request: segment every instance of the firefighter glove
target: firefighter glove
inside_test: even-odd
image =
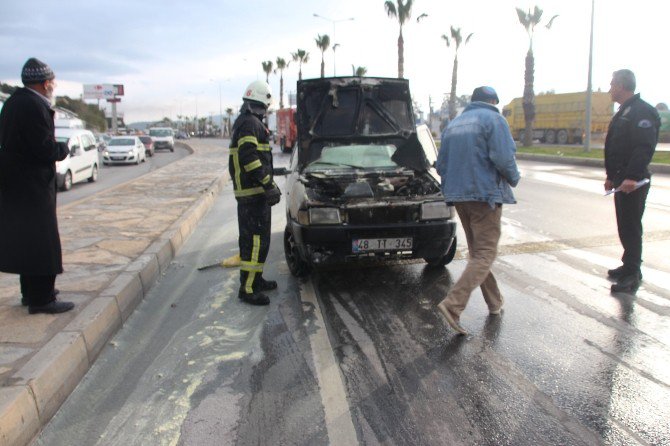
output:
[[[281,191],[274,182],[270,188],[266,189],[264,193],[269,206],[273,206],[280,202],[281,196]]]

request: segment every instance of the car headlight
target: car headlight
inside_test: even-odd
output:
[[[326,207],[317,207],[313,208],[310,208],[308,212],[309,214],[309,220],[310,224],[324,224],[322,225],[331,224],[340,224],[341,222],[340,213],[338,208]]]
[[[426,220],[445,219],[451,217],[451,213],[450,209],[444,201],[437,201],[433,202],[429,202],[421,204],[421,220]]]
[[[109,156],[109,153],[106,149],[103,153],[104,156]]]

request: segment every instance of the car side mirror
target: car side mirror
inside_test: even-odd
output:
[[[287,175],[291,173],[291,171],[283,167],[279,167],[281,168],[274,168],[273,171],[273,176],[283,176]]]
[[[70,152],[70,156],[79,156],[81,153],[81,149],[79,145],[75,145],[71,148]]]

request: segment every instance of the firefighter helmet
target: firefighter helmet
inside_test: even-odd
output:
[[[242,100],[249,100],[258,102],[269,108],[272,103],[272,94],[271,89],[268,83],[263,81],[254,81],[247,87],[243,96]]]

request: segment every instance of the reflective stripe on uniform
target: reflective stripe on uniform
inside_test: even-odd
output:
[[[239,147],[244,144],[246,143],[250,143],[254,145],[258,146],[258,141],[256,137],[254,136],[244,136],[238,140],[237,146]]]
[[[245,165],[244,168],[245,171],[248,172],[258,168],[262,167],[262,164],[260,160],[256,160],[252,162]]]
[[[269,143],[265,143],[267,144],[258,144],[257,146],[257,150],[260,151],[271,151],[271,147]]]
[[[266,175],[261,181],[263,185],[269,184],[271,180],[271,176],[270,175]]]
[[[245,284],[245,292],[249,294],[253,293],[253,285],[256,273],[261,274],[263,269],[263,263],[258,263],[259,257],[261,240],[261,236],[256,233],[253,237],[253,245],[251,255],[251,259],[249,262],[243,261],[241,263],[241,270],[249,272]]]
[[[249,196],[263,194],[265,190],[261,187],[252,187],[254,188],[242,189],[238,189],[234,190],[234,193],[235,197],[247,197]]]

